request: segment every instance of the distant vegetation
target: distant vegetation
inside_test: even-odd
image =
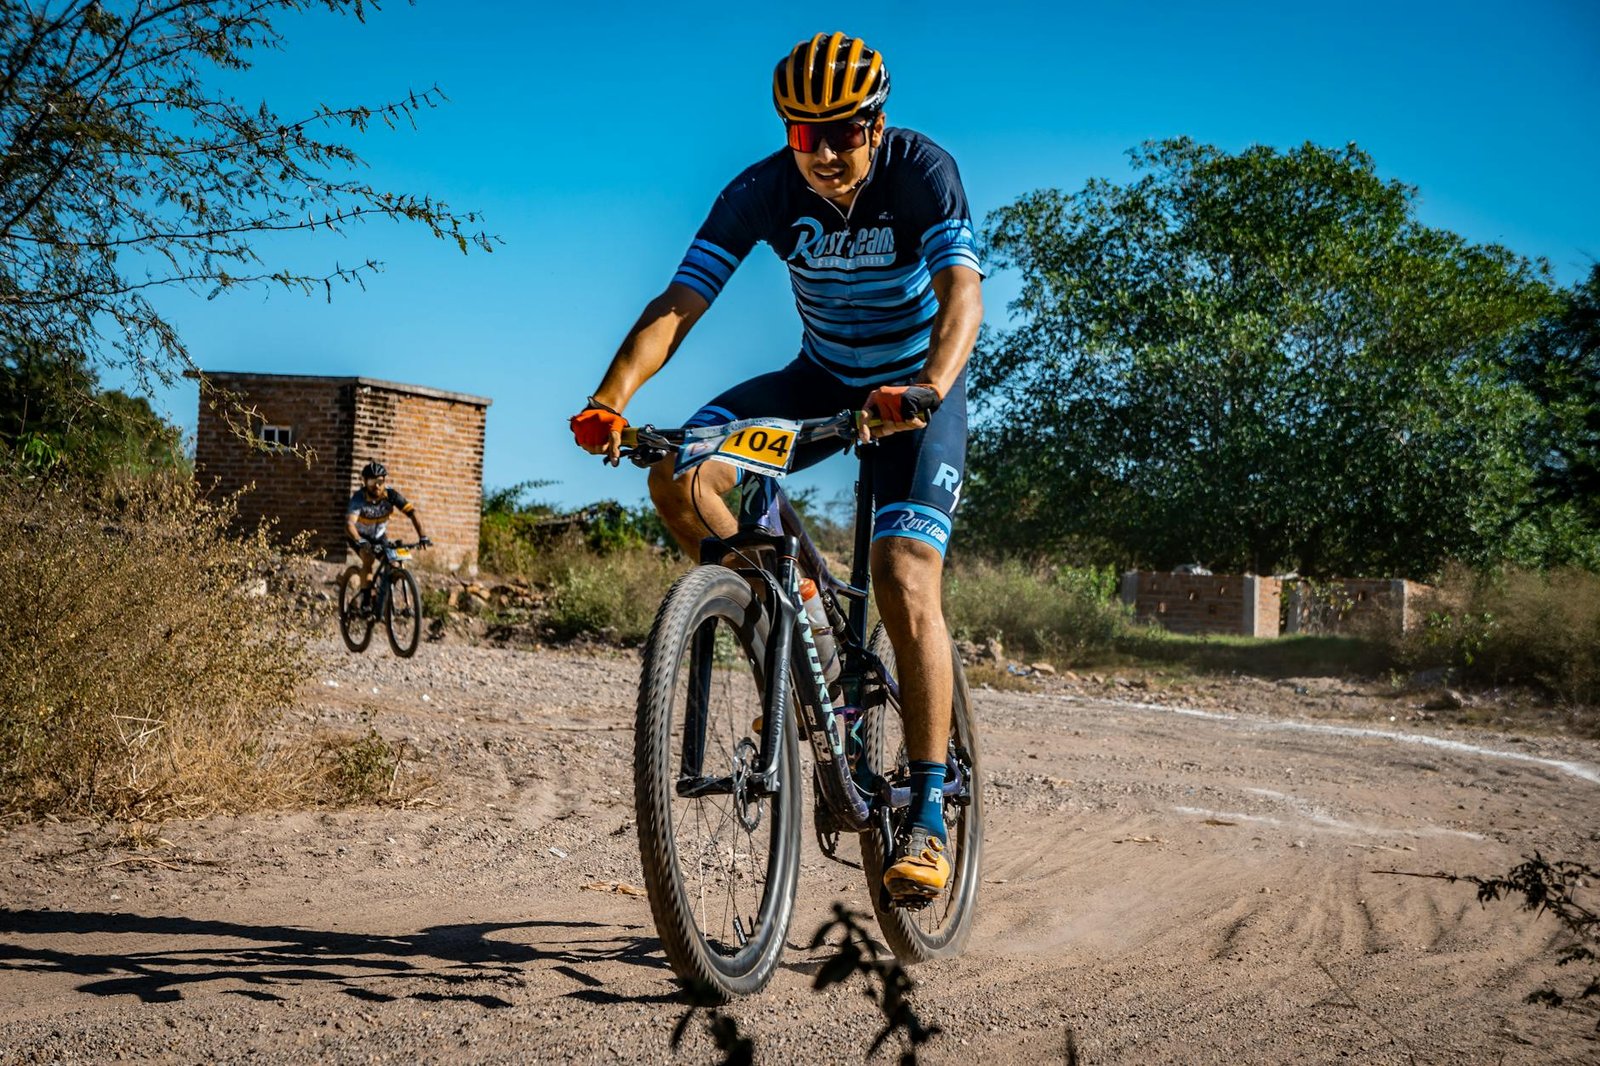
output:
[[[1032,192],[990,216],[985,232],[993,262],[1020,275],[1023,294],[1011,305],[1014,327],[986,333],[972,365],[976,418],[961,537],[993,552],[1093,564],[1163,568],[1196,560],[1216,571],[1428,578],[1446,564],[1600,567],[1600,267],[1571,291],[1553,286],[1546,265],[1418,222],[1415,189],[1379,177],[1375,162],[1357,147],[1250,148],[1236,155],[1180,138],[1134,150],[1135,178],[1123,185],[1096,178],[1077,191]]]

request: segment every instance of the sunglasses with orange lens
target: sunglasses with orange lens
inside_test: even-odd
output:
[[[804,153],[815,153],[825,141],[837,154],[859,148],[867,143],[870,124],[859,120],[850,119],[823,123],[792,123],[787,126],[787,143],[791,149]]]

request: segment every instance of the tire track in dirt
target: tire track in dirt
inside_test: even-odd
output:
[[[1436,735],[1092,699],[1078,692],[975,693],[992,791],[980,920],[966,957],[918,969],[917,1009],[946,1028],[928,1062],[1059,1060],[1070,1025],[1087,1062],[1582,1062],[1600,1058],[1588,1021],[1521,1002],[1551,976],[1556,927],[1502,905],[1481,909],[1466,886],[1385,875],[1383,869],[1499,873],[1536,848],[1548,855],[1592,856],[1599,749],[1573,741]],[[433,1061],[673,1061],[667,1040],[680,1011],[642,898],[631,802],[631,722],[637,657],[426,646],[416,660],[342,658],[310,686],[296,722],[359,728],[365,711],[382,734],[425,751],[436,806],[206,819],[162,828],[177,846],[161,864],[106,864],[122,853],[73,853],[84,825],[10,829],[0,891],[0,1062],[147,1059],[298,1062]],[[770,1060],[854,1058],[878,1028],[858,989],[809,990],[821,952],[804,947],[836,898],[867,908],[864,876],[806,845],[789,957],[768,990],[731,1011]],[[694,1025],[682,1061],[710,1060],[711,1045]]]

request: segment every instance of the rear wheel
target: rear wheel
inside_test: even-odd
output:
[[[352,652],[359,653],[365,650],[370,642],[375,621],[370,617],[362,617],[360,609],[362,570],[359,564],[348,568],[340,575],[338,583],[338,605],[340,634],[346,647]]]
[[[778,965],[792,913],[799,866],[801,796],[799,751],[792,713],[786,720],[775,793],[763,794],[755,777],[761,740],[751,724],[762,716],[767,617],[746,579],[724,567],[703,564],[676,582],[659,610],[645,650],[637,712],[635,751],[635,795],[642,866],[655,923],[672,970],[687,984],[724,999],[761,990]]]
[[[954,675],[950,755],[969,777],[968,795],[962,800],[947,799],[944,808],[951,876],[943,893],[922,909],[891,907],[881,882],[892,840],[885,840],[877,829],[861,834],[863,864],[876,915],[886,941],[900,961],[910,964],[959,955],[970,935],[976,910],[981,873],[984,802],[978,745],[962,663],[952,643],[951,651]],[[863,758],[872,770],[899,786],[908,785],[910,774],[899,713],[891,705],[883,704],[868,710],[862,729]],[[875,630],[870,644],[892,674],[895,666],[894,652],[881,624]],[[892,828],[897,834],[908,812],[901,810],[891,813]]]
[[[408,570],[398,569],[391,572],[384,618],[389,645],[398,657],[411,657],[416,652],[421,632],[421,600],[417,580]]]

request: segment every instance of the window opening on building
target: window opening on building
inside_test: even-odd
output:
[[[270,448],[290,448],[293,444],[291,427],[279,425],[262,425],[260,432],[260,438],[264,445]]]

